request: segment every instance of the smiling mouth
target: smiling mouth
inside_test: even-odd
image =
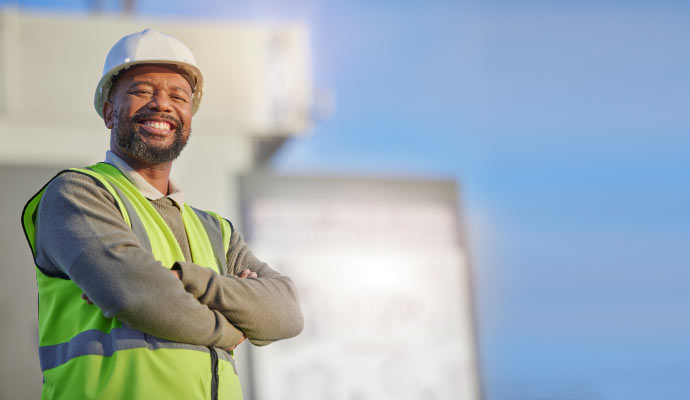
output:
[[[160,133],[167,134],[176,129],[175,125],[171,123],[166,121],[152,120],[144,120],[140,122],[139,121],[139,125],[145,127],[147,131],[155,133]]]

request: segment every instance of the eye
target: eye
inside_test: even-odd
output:
[[[170,97],[175,100],[178,101],[182,102],[186,102],[188,101],[187,98],[181,95],[176,94],[172,94]]]
[[[138,96],[144,96],[149,95],[152,93],[148,90],[144,89],[134,89],[136,90],[132,90],[128,93],[130,94]]]

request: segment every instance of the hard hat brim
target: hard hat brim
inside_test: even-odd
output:
[[[108,98],[109,93],[113,83],[112,79],[123,70],[136,66],[143,65],[171,65],[181,69],[189,74],[195,81],[195,87],[193,88],[192,111],[193,116],[198,109],[203,96],[204,86],[204,78],[199,68],[191,64],[177,61],[165,60],[154,60],[139,60],[126,63],[120,64],[108,71],[99,81],[94,94],[94,106],[98,114],[104,119],[103,107]]]

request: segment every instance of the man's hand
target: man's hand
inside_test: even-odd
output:
[[[85,293],[82,293],[81,296],[82,299],[84,300],[90,305],[94,304]]]
[[[226,350],[228,351],[232,351],[246,339],[246,336],[243,334],[241,339],[239,343],[238,343],[234,346]]]
[[[258,277],[257,273],[248,269],[245,269],[238,274],[238,277],[242,279],[247,278],[256,278]]]

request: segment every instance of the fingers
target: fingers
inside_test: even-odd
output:
[[[241,271],[238,277],[242,279],[247,278],[256,278],[258,277],[257,273],[248,269],[244,269],[246,270]]]
[[[232,351],[246,339],[246,337],[243,333],[241,340],[234,346],[228,349],[227,351]]]
[[[91,305],[92,304],[94,304],[85,293],[82,293],[81,296],[82,299],[86,301],[87,301],[87,303]]]

